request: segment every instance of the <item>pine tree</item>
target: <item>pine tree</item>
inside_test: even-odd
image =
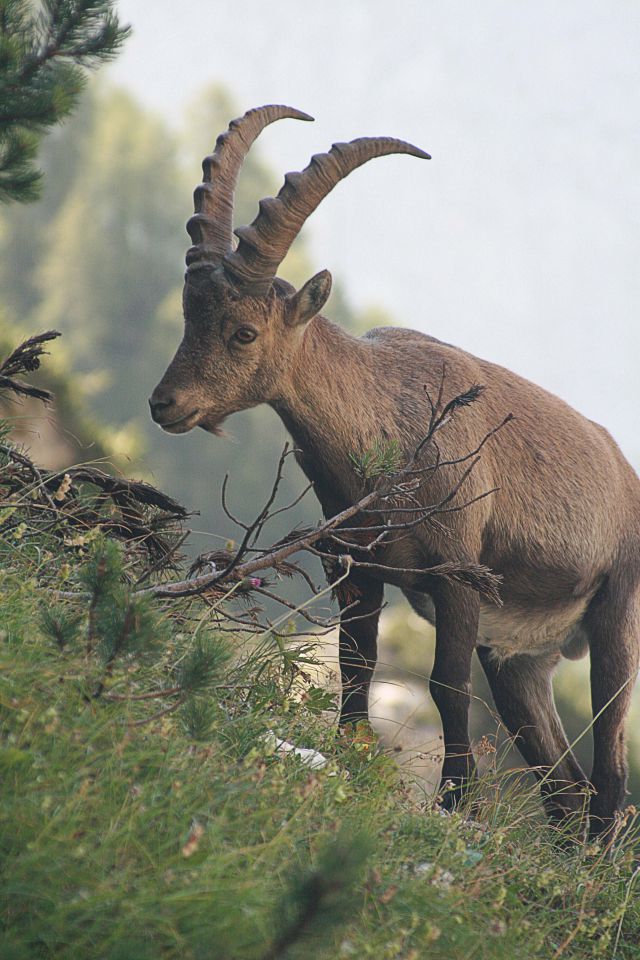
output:
[[[34,164],[42,135],[72,111],[85,84],[86,71],[115,56],[129,33],[129,28],[121,26],[113,9],[113,0],[45,0],[35,3],[30,0],[0,0],[0,201],[32,201],[39,196],[42,174]]]

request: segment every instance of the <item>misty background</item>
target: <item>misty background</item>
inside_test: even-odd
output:
[[[173,124],[180,124],[192,95],[215,79],[224,83],[241,109],[270,102],[287,102],[316,116],[315,124],[279,123],[262,134],[259,148],[277,173],[304,167],[312,153],[328,149],[332,142],[379,134],[405,138],[433,153],[429,164],[403,156],[378,160],[355,172],[328,197],[304,228],[314,270],[327,267],[344,281],[355,306],[382,305],[399,323],[418,328],[512,369],[551,390],[610,430],[637,468],[640,464],[640,416],[635,395],[640,337],[640,6],[635,0],[511,3],[506,0],[449,3],[371,0],[327,0],[317,7],[294,0],[229,2],[153,0],[122,0],[118,8],[135,32],[109,75]],[[191,212],[185,196],[184,219]]]

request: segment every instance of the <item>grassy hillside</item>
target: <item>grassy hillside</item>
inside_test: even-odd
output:
[[[150,565],[138,542],[115,543],[104,503],[102,521],[83,534],[64,517],[56,525],[40,502],[38,482],[17,494],[4,458],[0,552],[1,632],[2,909],[3,958],[195,958],[247,959],[356,957],[395,958],[631,958],[640,956],[640,922],[632,835],[609,856],[601,848],[567,844],[542,820],[538,796],[512,776],[489,772],[478,786],[474,810],[445,816],[432,798],[420,796],[364,729],[336,737],[330,697],[311,680],[313,647],[307,640],[220,633],[211,627],[212,600],[188,599],[169,605],[133,596],[133,584]],[[323,758],[284,752],[276,738],[320,752]],[[85,511],[94,494],[83,491]]]

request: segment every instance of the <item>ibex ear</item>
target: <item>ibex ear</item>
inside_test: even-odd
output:
[[[307,281],[304,285],[290,300],[288,314],[288,323],[293,326],[306,323],[319,313],[328,299],[331,290],[332,280],[329,270],[323,270]]]

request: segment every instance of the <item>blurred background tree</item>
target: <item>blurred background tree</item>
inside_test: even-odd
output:
[[[120,25],[111,0],[0,0],[0,200],[4,203],[30,203],[41,196],[43,173],[34,165],[44,133],[64,121],[77,106],[87,107],[79,96],[86,85],[87,71],[114,57],[129,34],[129,28]],[[77,149],[62,136],[52,139],[51,166],[60,174],[37,211],[15,217],[5,216],[4,256],[0,273],[3,278],[20,277],[21,283],[3,283],[4,302],[0,302],[0,348],[9,352],[19,337],[19,318],[28,318],[41,300],[35,279],[42,256],[42,220],[48,223],[76,174]],[[34,412],[40,446],[47,446],[50,462],[63,465],[78,458],[84,448],[80,436],[88,437],[93,458],[118,457],[118,434],[88,416],[79,400],[81,392],[64,359],[58,354],[57,362],[47,368],[44,378],[57,397],[57,417],[43,418],[36,403]],[[25,439],[31,439],[29,408],[35,405],[27,400],[19,418],[14,417],[14,425]],[[3,415],[14,413],[10,399],[2,398]],[[120,438],[126,448],[127,438],[121,434]],[[22,338],[28,334],[22,327]]]

